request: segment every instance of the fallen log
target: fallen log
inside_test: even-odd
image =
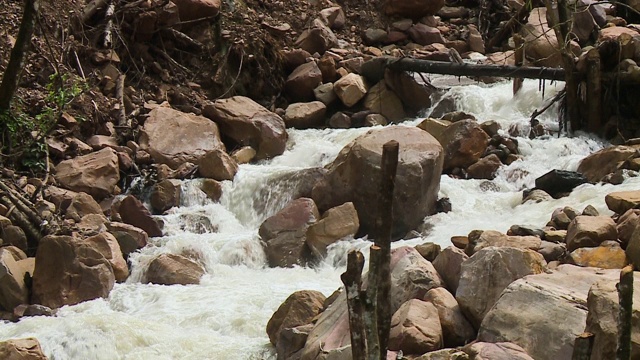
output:
[[[526,78],[550,80],[565,80],[565,73],[564,69],[558,68],[534,67],[521,67],[505,65],[472,64],[466,63],[462,64],[436,61],[414,59],[410,58],[379,57],[371,60],[363,64],[362,74],[367,77],[374,76],[378,72],[383,72],[385,67],[395,71],[403,71],[473,77],[483,77]]]

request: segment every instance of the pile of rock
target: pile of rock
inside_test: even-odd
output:
[[[546,228],[538,229],[514,225],[506,235],[496,231],[473,231],[466,237],[457,237],[453,244],[440,252],[437,246],[400,247],[392,251],[390,304],[393,313],[389,344],[390,353],[401,352],[419,359],[472,359],[479,354],[491,358],[528,359],[562,359],[571,357],[575,338],[586,330],[596,334],[593,356],[604,359],[614,356],[617,338],[616,316],[618,309],[616,285],[620,270],[629,260],[636,266],[640,265],[640,234],[636,207],[640,202],[640,191],[608,194],[607,203],[611,210],[623,216],[601,216],[590,206],[580,213],[569,207],[556,210]],[[311,299],[302,292],[294,294],[280,307],[269,323],[267,331],[281,359],[318,359],[335,356],[349,358],[351,350],[346,295],[340,290],[326,300],[320,293]],[[633,317],[640,316],[640,296],[634,297]],[[632,354],[640,354],[640,342],[632,338]],[[416,248],[420,249],[433,260],[427,260]],[[635,286],[640,285],[640,277],[636,277]],[[633,332],[640,330],[634,321]]]

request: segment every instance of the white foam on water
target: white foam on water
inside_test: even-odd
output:
[[[151,239],[149,246],[131,255],[132,274],[125,284],[116,284],[109,297],[62,308],[57,317],[32,317],[13,324],[0,324],[0,339],[34,336],[39,339],[46,354],[53,359],[275,359],[275,353],[264,330],[271,315],[292,292],[303,289],[316,290],[328,296],[341,285],[339,276],[344,270],[346,253],[353,248],[366,250],[370,244],[366,239],[354,239],[336,243],[329,248],[327,257],[314,268],[273,269],[266,266],[266,258],[257,230],[264,219],[280,210],[293,198],[290,190],[302,181],[292,175],[306,169],[328,165],[345,145],[370,129],[322,130],[290,130],[287,148],[284,154],[271,160],[241,165],[234,181],[222,182],[223,195],[219,203],[212,203],[198,187],[198,180],[183,182],[182,206],[163,216],[166,237]],[[603,197],[611,191],[638,189],[640,178],[631,178],[621,185],[582,185],[567,197],[546,202],[521,204],[523,188],[532,187],[535,178],[552,169],[575,170],[582,157],[606,145],[596,139],[580,136],[573,138],[517,139],[523,159],[501,168],[491,187],[480,180],[460,180],[442,176],[440,194],[450,198],[454,210],[426,218],[425,223],[430,229],[424,237],[395,242],[394,247],[432,241],[448,247],[452,235],[465,235],[475,229],[493,229],[505,232],[512,224],[543,226],[557,207],[572,206],[581,211],[588,204],[609,215]],[[514,99],[510,82],[487,85],[453,86],[447,94],[454,98],[459,109],[474,114],[480,121],[495,120],[505,129],[517,124],[526,129],[532,112],[545,106],[536,81],[526,81],[521,91]],[[145,284],[145,273],[150,260],[162,253],[186,254],[201,263],[207,271],[200,285],[180,286],[164,286]],[[549,128],[558,128],[554,109],[538,118]],[[546,97],[550,98],[562,88],[562,84],[546,85]],[[405,123],[414,126],[420,119]]]

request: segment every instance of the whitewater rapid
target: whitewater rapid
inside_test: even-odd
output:
[[[164,216],[166,236],[152,239],[147,247],[131,256],[132,274],[125,284],[116,284],[109,297],[61,308],[56,317],[30,317],[15,323],[0,324],[0,340],[33,336],[39,340],[46,354],[53,359],[276,359],[265,331],[266,323],[282,301],[294,291],[304,289],[317,290],[328,296],[341,285],[339,277],[343,270],[345,254],[351,248],[366,249],[369,243],[364,239],[345,240],[330,247],[328,256],[316,268],[268,268],[257,231],[262,221],[282,208],[292,197],[291,190],[296,183],[286,176],[305,169],[326,165],[334,159],[342,147],[369,129],[291,130],[286,153],[271,160],[255,164],[242,165],[233,182],[224,182],[222,200],[213,204],[199,191],[195,180],[183,184],[183,204]],[[569,197],[540,203],[521,204],[523,188],[533,187],[534,179],[552,169],[575,170],[583,157],[607,145],[598,139],[582,135],[571,138],[551,137],[531,140],[525,137],[517,137],[523,159],[501,168],[489,191],[484,180],[459,180],[442,176],[440,196],[450,198],[453,210],[426,218],[422,237],[398,241],[393,246],[418,244],[429,241],[448,247],[452,235],[465,235],[475,229],[493,229],[505,232],[513,224],[543,227],[556,207],[571,206],[580,210],[591,204],[603,214],[610,214],[603,200],[608,192],[638,188],[640,178],[632,178],[617,186],[607,184],[579,186]],[[545,105],[536,81],[527,81],[514,99],[510,82],[487,85],[452,86],[446,95],[454,98],[458,109],[475,115],[480,122],[495,120],[505,129],[517,123],[526,130],[531,113]],[[207,272],[200,285],[164,286],[141,283],[149,260],[161,253],[191,254],[204,264]],[[557,114],[553,109],[539,118],[549,128],[557,128]],[[563,84],[547,85],[545,97],[550,98],[562,88]],[[197,233],[203,225],[214,232]],[[414,127],[421,119],[417,119],[404,124]]]

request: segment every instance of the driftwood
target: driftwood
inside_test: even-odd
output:
[[[364,264],[364,258],[361,252],[354,250],[348,253],[347,264],[347,271],[341,275],[341,279],[345,286],[348,305],[349,322],[351,339],[352,354],[354,359],[364,359],[366,356],[366,338],[364,326],[364,314],[362,293],[361,286],[361,275]]]
[[[24,197],[16,190],[0,181],[0,203],[9,209],[7,216],[12,222],[23,230],[29,241],[29,252],[34,251],[43,235],[42,226],[45,222],[34,209],[35,207],[32,202]]]
[[[380,61],[382,66],[387,66],[390,70],[442,74],[446,74],[456,76],[483,77],[500,77],[511,78],[515,77],[539,79],[552,80],[565,80],[565,73],[564,69],[558,68],[532,67],[521,67],[505,65],[491,65],[469,64],[467,63],[461,64],[437,61],[422,60],[407,58],[400,58],[384,57],[374,61]]]
[[[509,36],[517,30],[517,25],[525,23],[529,16],[531,9],[529,6],[525,5],[503,26],[500,29],[487,43],[487,50],[492,50],[509,38]]]
[[[525,42],[523,37],[517,34],[513,36],[515,44],[515,65],[519,67],[523,67],[525,60]],[[522,87],[523,83],[523,79],[518,77],[519,78],[514,78],[513,83],[513,94],[515,95]]]
[[[126,76],[124,74],[120,74],[117,79],[116,83],[115,94],[116,92],[116,97],[119,103],[118,120],[118,126],[130,128],[131,124],[127,120],[126,111],[124,103],[124,85]]]
[[[105,15],[106,25],[103,34],[101,47],[106,49],[111,48],[113,43],[113,37],[112,33],[113,25],[113,19],[115,11],[115,4],[112,0],[108,6]]]
[[[40,0],[26,0],[22,20],[15,44],[11,51],[10,57],[0,87],[0,112],[9,110],[11,101],[17,89],[20,78],[25,65],[25,61],[28,50],[31,43],[31,39],[37,18]]]
[[[616,354],[616,360],[630,360],[631,356],[632,304],[633,306],[633,290],[634,274],[632,265],[628,265],[620,272],[620,281],[617,285],[619,299],[620,311],[618,323],[618,344]]]

